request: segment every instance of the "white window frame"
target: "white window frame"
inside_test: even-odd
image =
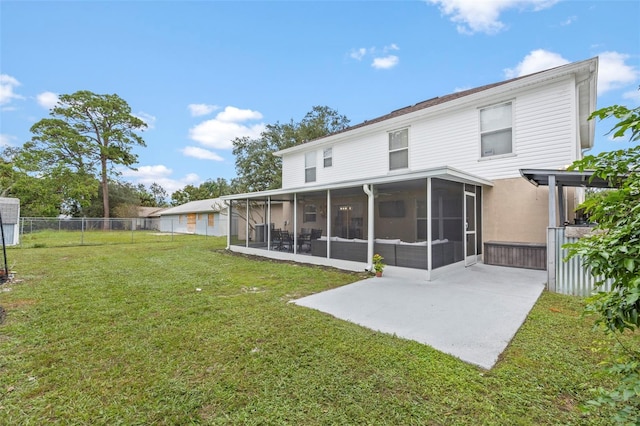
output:
[[[404,170],[409,168],[409,127],[404,127],[406,128],[396,129],[388,132],[388,143],[389,161],[388,163],[389,171]],[[401,152],[406,150],[406,166],[392,168],[391,160],[392,154]],[[406,146],[398,148],[391,148],[392,139],[394,135],[402,132],[406,132]]]
[[[316,166],[316,151],[313,151],[305,153],[305,183],[316,182],[317,177],[316,174],[317,171]],[[313,172],[313,179],[311,179],[310,173]]]
[[[330,148],[325,148],[323,151],[323,167],[325,168],[332,167],[332,156],[333,158],[332,151],[332,147],[328,147]]]
[[[497,158],[515,155],[514,130],[514,99],[505,101],[479,108],[478,116],[479,122],[479,152],[481,160]],[[511,114],[509,126],[498,127],[485,130],[482,127],[482,115],[484,111],[501,107],[502,106],[509,105]],[[507,130],[511,131],[510,151],[496,154],[489,153],[489,151],[484,149],[483,144],[483,137],[487,135],[498,134]]]

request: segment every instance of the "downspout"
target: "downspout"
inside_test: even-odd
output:
[[[368,232],[367,255],[367,263],[365,269],[370,272],[373,271],[372,259],[374,254],[374,244],[375,240],[374,229],[374,208],[375,196],[373,188],[373,185],[363,184],[363,190],[368,197]]]

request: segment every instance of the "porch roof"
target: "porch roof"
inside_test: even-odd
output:
[[[447,166],[432,168],[413,172],[380,176],[370,178],[345,181],[327,184],[288,188],[222,196],[222,200],[236,200],[250,198],[264,198],[272,196],[277,196],[296,193],[305,193],[355,187],[372,184],[376,185],[401,182],[418,179],[423,179],[431,177],[476,185],[487,186],[493,186],[493,181]]]
[[[550,177],[552,176],[555,180],[555,185],[571,187],[582,187],[611,188],[609,182],[595,175],[593,171],[576,171],[560,170],[538,169],[520,169],[520,172],[523,177],[536,186],[549,186]]]

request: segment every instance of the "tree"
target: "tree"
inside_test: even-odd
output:
[[[238,175],[239,191],[249,192],[280,188],[282,183],[281,178],[282,161],[272,153],[343,130],[348,127],[349,121],[347,117],[326,106],[314,106],[299,123],[292,122],[285,124],[278,123],[267,126],[258,139],[252,139],[247,137],[237,138],[233,141],[233,153],[236,158],[236,171]]]
[[[108,181],[109,204],[110,208],[109,217],[124,217],[120,214],[116,214],[116,211],[123,211],[122,205],[139,207],[141,203],[140,195],[137,187],[131,183],[112,180]],[[105,217],[103,209],[103,190],[101,185],[96,195],[92,197],[91,202],[88,206],[79,208],[77,212],[73,216],[98,217]],[[127,211],[131,210],[128,206]]]
[[[168,195],[166,191],[159,183],[153,182],[150,186],[149,190],[153,198],[154,205],[150,207],[164,207],[168,205],[166,200]]]
[[[569,250],[569,257],[580,255],[595,277],[599,277],[598,287],[608,280],[612,281],[611,291],[601,291],[588,299],[587,311],[597,314],[597,323],[608,333],[617,338],[626,331],[635,332],[640,328],[640,144],[632,147],[585,157],[572,165],[571,169],[594,171],[594,175],[606,180],[617,189],[601,192],[585,201],[582,206],[592,221],[598,224],[595,232],[575,243],[566,245]],[[640,349],[618,345],[616,360],[610,369],[621,377],[618,388],[609,392],[601,391],[600,397],[591,403],[597,406],[604,404],[619,407],[615,420],[625,424],[640,424]],[[616,137],[630,136],[630,142],[638,142],[640,138],[640,108],[631,109],[616,105],[595,111],[591,117],[600,119],[615,118],[620,121],[609,131]]]
[[[218,178],[215,180],[208,180],[204,182],[197,187],[193,185],[187,185],[182,189],[172,193],[172,206],[178,206],[193,201],[217,198],[221,196],[230,194],[232,190],[232,185],[227,182],[225,178]]]
[[[87,182],[88,177],[98,179],[102,190],[103,217],[108,219],[110,214],[109,195],[109,179],[118,174],[114,166],[123,166],[131,168],[137,161],[137,156],[131,151],[134,146],[146,146],[144,140],[134,131],[146,129],[146,123],[131,114],[131,107],[117,95],[100,95],[87,91],[79,91],[69,95],[61,95],[58,103],[50,112],[51,118],[42,119],[32,126],[30,131],[35,135],[23,146],[24,160],[31,165],[32,171],[36,171],[46,178],[54,175],[63,176],[67,179],[79,178],[78,182]]]
[[[43,216],[56,216],[62,214],[71,214],[77,209],[79,204],[88,204],[90,199],[98,191],[98,183],[93,177],[80,173],[74,173],[64,168],[54,167],[46,175],[38,171],[38,165],[29,159],[30,155],[20,148],[11,147],[3,150],[0,162],[0,195],[19,198],[21,205],[21,215],[26,217]]]

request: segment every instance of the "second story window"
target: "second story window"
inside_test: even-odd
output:
[[[332,165],[332,148],[325,148],[323,152],[323,164],[325,168],[333,166]]]
[[[316,152],[314,151],[312,152],[307,152],[305,155],[305,183],[312,182],[316,182]]]
[[[488,107],[480,110],[481,152],[481,157],[488,157],[513,153],[512,130],[512,103],[508,102]]]
[[[408,129],[403,129],[389,132],[389,170],[394,170],[408,168]]]

